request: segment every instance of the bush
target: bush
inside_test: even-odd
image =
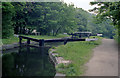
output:
[[[54,46],[50,49],[56,49],[56,47]]]

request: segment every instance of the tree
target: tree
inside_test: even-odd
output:
[[[97,13],[96,19],[97,17],[99,21],[103,20],[104,19],[110,19],[113,23],[114,26],[115,24],[116,32],[117,32],[116,35],[118,36],[118,40],[120,43],[120,32],[119,34],[120,30],[120,13],[119,15],[120,11],[120,2],[91,2],[91,5],[95,5],[96,4],[100,7],[96,8],[96,7],[93,9],[89,11],[93,11]]]
[[[3,2],[2,5],[2,38],[7,38],[13,35],[14,34],[13,27],[13,23],[12,18],[14,15],[15,14],[14,7],[10,2]]]
[[[44,3],[40,6],[42,6],[41,10],[42,8],[42,17],[44,17],[42,20],[41,24],[40,22],[41,26],[37,26],[37,31],[38,31],[46,35],[46,34],[55,36],[60,33],[67,32],[71,32],[71,30],[75,29],[75,19],[74,10],[75,12],[73,5],[68,5],[64,3],[61,2],[57,3],[59,2],[54,3],[56,2],[52,3],[53,2],[49,3]]]
[[[78,27],[78,31],[87,31],[87,22],[88,20],[86,16],[87,16],[89,15],[84,13],[88,13],[87,12],[80,8],[76,8],[76,17],[75,15]]]
[[[14,33],[16,34],[20,34],[25,33],[25,23],[26,25],[25,21],[25,17],[26,19],[25,12],[27,11],[24,11],[25,6],[25,2],[12,2],[13,7],[14,5],[15,12],[15,16],[12,18],[14,22]]]

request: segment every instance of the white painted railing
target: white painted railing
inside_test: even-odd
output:
[[[95,41],[99,39],[96,38],[94,39],[87,39],[84,41]]]

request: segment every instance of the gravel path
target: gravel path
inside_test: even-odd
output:
[[[87,69],[84,75],[85,76],[118,76],[118,47],[114,40],[112,39],[103,39],[102,42],[102,44],[95,48],[94,51],[93,56],[86,65],[87,67]]]

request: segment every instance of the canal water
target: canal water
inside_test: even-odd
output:
[[[54,63],[52,61],[49,56],[48,51],[51,48],[49,47],[55,46],[57,46],[64,43],[46,43],[44,47],[32,46],[25,46],[23,45],[18,48],[10,49],[12,50],[3,51],[2,62],[2,77],[11,76],[19,76],[23,77],[30,76],[55,76],[56,72]]]

